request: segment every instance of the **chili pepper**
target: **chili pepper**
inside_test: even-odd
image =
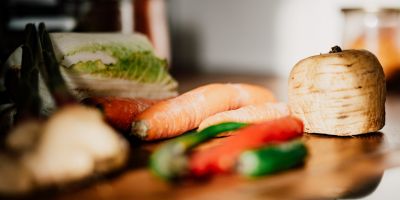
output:
[[[274,145],[270,145],[259,149],[253,150],[249,150],[244,152],[240,155],[238,160],[237,171],[241,174],[247,176],[253,177],[265,175],[289,169],[299,165],[303,162],[307,154],[307,148],[301,140],[293,140],[295,141],[287,142],[282,144]]]
[[[273,144],[285,142],[303,136],[303,122],[297,118],[289,116],[256,124],[253,124],[234,132],[231,137],[228,137],[221,141],[220,145],[202,151],[198,151],[193,154],[190,159],[190,171],[195,176],[206,176],[219,173],[228,173],[234,170],[235,164],[240,154],[244,151],[262,147],[268,144]]]
[[[201,143],[211,139],[221,133],[238,129],[248,125],[244,123],[230,122],[226,122],[220,124],[211,126],[199,132],[189,133],[175,139],[164,144],[157,149],[152,155],[150,159],[150,167],[153,173],[158,176],[165,179],[172,179],[180,176],[185,174],[188,170],[188,166],[186,153],[191,149]]]

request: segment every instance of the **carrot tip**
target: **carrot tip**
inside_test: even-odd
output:
[[[137,136],[142,139],[146,138],[148,136],[147,132],[148,128],[147,124],[143,121],[136,121],[132,122],[132,124],[131,133],[136,136]]]

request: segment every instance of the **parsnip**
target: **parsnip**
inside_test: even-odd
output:
[[[345,50],[343,51],[339,48],[334,51],[327,54],[316,55],[302,60],[295,65],[290,74],[289,81],[289,105],[294,115],[302,119],[305,125],[305,132],[314,133],[319,133],[342,136],[361,134],[380,130],[385,125],[385,104],[386,88],[384,75],[382,67],[377,58],[371,53],[365,50]]]

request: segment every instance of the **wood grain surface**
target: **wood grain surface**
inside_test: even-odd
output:
[[[161,143],[132,143],[132,156],[129,166],[120,172],[110,177],[98,177],[83,186],[65,189],[41,196],[46,199],[98,199],[161,199],[165,200],[172,199],[232,199],[316,199],[353,198],[365,196],[372,192],[378,185],[385,169],[400,165],[400,123],[396,120],[400,118],[400,97],[389,93],[386,104],[386,126],[379,132],[353,137],[339,137],[320,135],[306,134],[303,138],[309,150],[309,155],[304,165],[295,169],[273,175],[255,179],[250,179],[234,175],[222,175],[206,180],[187,180],[176,183],[168,183],[158,179],[146,168],[148,157],[152,150]],[[213,82],[244,82],[258,84],[270,88],[277,93],[279,98],[285,101],[286,85],[286,80],[262,76],[224,75],[200,75],[196,76],[178,76],[181,93],[202,84]]]

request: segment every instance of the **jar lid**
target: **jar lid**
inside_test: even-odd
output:
[[[400,13],[400,7],[398,8],[390,7],[379,7],[369,8],[353,7],[349,7],[347,8],[343,8],[340,10],[344,13],[352,13],[356,12],[365,13]]]

